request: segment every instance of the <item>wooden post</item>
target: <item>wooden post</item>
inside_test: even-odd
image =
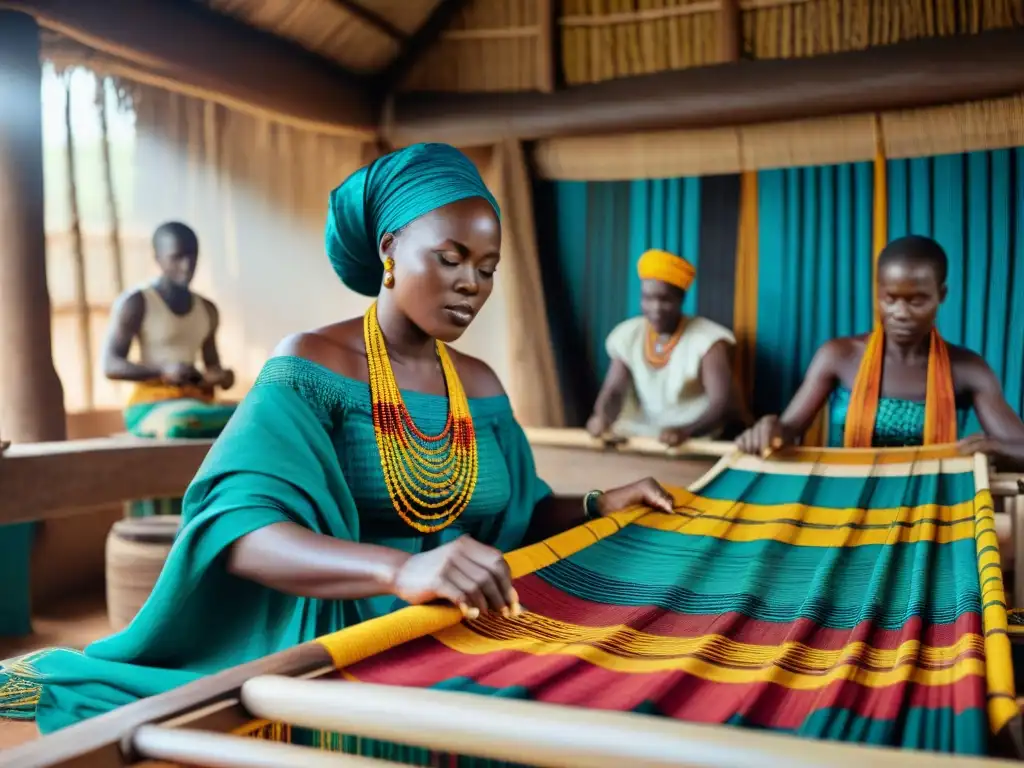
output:
[[[740,5],[740,0],[720,0],[721,4],[718,18],[719,32],[719,58],[723,63],[740,61],[742,53],[742,21]]]
[[[557,31],[556,8],[555,0],[537,0],[538,23],[540,32],[537,39],[537,86],[540,91],[550,93],[555,90],[557,79],[556,75],[555,46],[554,38]]]
[[[40,45],[38,24],[31,16],[0,9],[0,209],[0,424],[5,438],[18,442],[60,441],[66,437],[62,387],[53,365],[51,343],[51,310],[46,277],[45,246]],[[0,636],[19,636],[31,633],[30,557],[35,532],[33,525],[0,526]]]
[[[62,387],[53,364],[51,342],[51,307],[46,278],[42,138],[41,73],[38,26],[33,18],[23,13],[0,10],[0,133],[0,423],[5,437],[17,443],[62,440],[66,437]]]
[[[103,78],[97,78],[97,102],[100,121],[104,182],[109,218],[109,237],[116,294],[120,295],[125,289],[123,249],[121,239],[121,227],[113,176],[111,147],[107,103],[107,81]]]

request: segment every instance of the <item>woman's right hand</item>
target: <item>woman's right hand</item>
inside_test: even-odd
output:
[[[739,450],[749,454],[762,455],[782,447],[786,443],[785,434],[778,417],[773,415],[763,417],[738,437],[736,443]]]
[[[393,593],[413,606],[439,599],[447,600],[460,607],[469,619],[477,618],[482,612],[490,610],[509,617],[519,612],[518,596],[512,586],[511,572],[501,552],[466,535],[433,550],[409,557],[399,569],[394,579]]]

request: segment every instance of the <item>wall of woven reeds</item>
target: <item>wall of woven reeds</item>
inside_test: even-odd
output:
[[[744,58],[777,58],[804,57],[866,48],[921,38],[977,33],[993,29],[1024,26],[1024,0],[741,0]],[[718,63],[718,0],[565,0],[559,24],[562,44],[562,65],[567,83],[594,82],[619,77]]]
[[[808,0],[804,2],[779,3],[769,2],[747,3],[743,13],[744,54],[756,58],[784,58],[820,55],[897,43],[921,38],[976,34],[985,31],[1024,25],[1024,2],[1020,0]]]
[[[550,35],[541,22],[544,9],[548,7],[545,0],[473,0],[459,13],[438,44],[432,46],[415,66],[402,87],[408,90],[487,91],[543,90],[548,73],[542,71],[551,54]]]
[[[566,83],[571,84],[602,81],[615,78],[712,64],[718,61],[718,0],[564,0],[559,25],[562,44],[562,64]]]
[[[560,15],[552,25],[549,14],[551,0],[472,0],[437,44],[419,61],[403,87],[409,90],[480,91],[547,90],[553,78],[550,55],[560,46],[559,75],[569,85],[714,64],[720,62],[719,0],[561,0]],[[814,56],[890,44],[921,38],[973,34],[989,30],[1024,26],[1024,0],[740,0],[744,58],[782,58]]]

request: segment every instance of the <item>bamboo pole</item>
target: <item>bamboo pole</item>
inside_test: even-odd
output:
[[[862,768],[867,764],[880,768],[1011,768],[1016,762],[813,741],[722,726],[697,725],[660,717],[492,698],[471,694],[333,681],[300,681],[278,676],[262,676],[244,683],[241,694],[242,705],[257,718],[320,730],[337,731],[475,757],[568,768],[800,768]]]
[[[82,236],[76,174],[75,143],[72,115],[73,111],[72,86],[73,72],[69,71],[64,75],[65,93],[65,123],[67,135],[66,144],[66,168],[68,179],[70,230],[72,235],[75,282],[75,297],[78,315],[79,341],[83,356],[83,388],[86,408],[91,410],[95,403],[92,334],[87,292],[84,247]]]
[[[537,0],[537,10],[539,27],[537,41],[537,86],[540,91],[550,93],[555,90],[556,82],[554,33],[555,35],[555,5],[554,0]]]
[[[202,768],[382,768],[401,765],[395,762],[328,752],[313,748],[212,733],[198,730],[147,725],[139,728],[133,733],[131,740],[133,750],[141,757]]]
[[[676,447],[670,447],[652,438],[606,439],[595,438],[582,429],[571,429],[540,427],[528,427],[524,429],[531,445],[562,448],[580,448],[594,450],[612,450],[628,453],[639,453],[666,457],[697,456],[714,457],[728,455],[736,450],[735,444],[731,442],[697,439],[692,439]]]
[[[120,232],[121,228],[113,175],[105,80],[97,78],[97,103],[100,122],[103,172],[109,219],[109,236],[115,287],[118,296],[125,290],[123,267],[123,250]]]
[[[721,0],[718,17],[719,35],[719,60],[725,63],[732,63],[741,60],[742,44],[742,26],[740,0]]]

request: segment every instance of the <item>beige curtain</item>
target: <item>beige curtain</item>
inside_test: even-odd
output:
[[[236,368],[239,395],[252,383],[267,357],[283,337],[362,313],[368,301],[344,288],[333,273],[324,254],[323,233],[328,192],[363,163],[364,145],[357,140],[313,133],[226,108],[218,104],[146,86],[130,86],[136,117],[136,152],[133,217],[126,225],[142,240],[162,221],[178,219],[194,227],[200,238],[200,259],[195,288],[218,304],[222,320],[219,343],[224,364]],[[149,258],[132,260],[136,269],[128,273],[133,282],[146,279],[156,272]]]
[[[623,180],[731,173],[777,168],[865,161],[874,159],[880,137],[886,158],[914,157],[1024,146],[1024,96],[1017,95],[1006,98],[976,101],[937,107],[849,115],[702,130],[669,130],[616,135],[555,138],[535,143],[534,159],[540,177],[567,180]]]
[[[508,140],[493,149],[493,178],[497,197],[503,213],[503,252],[500,273],[504,286],[510,359],[508,389],[518,420],[525,426],[561,427],[566,423],[545,307],[534,221],[531,183],[521,142]]]

